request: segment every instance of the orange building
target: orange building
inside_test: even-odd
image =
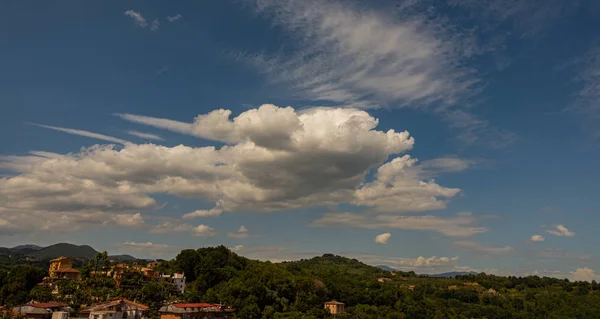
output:
[[[326,309],[332,314],[341,314],[345,312],[344,307],[345,304],[344,303],[333,300],[334,301],[325,302],[325,309]]]
[[[72,265],[73,259],[68,257],[63,256],[50,261],[49,274],[50,279],[77,279],[79,275],[79,271],[73,268],[72,269]]]

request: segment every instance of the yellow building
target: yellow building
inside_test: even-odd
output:
[[[334,301],[325,302],[324,307],[332,314],[341,314],[345,312],[344,305],[344,303],[340,302],[334,300]]]
[[[55,278],[59,278],[76,279],[80,272],[72,268],[73,259],[68,257],[63,256],[50,261],[49,273],[49,277],[53,279]]]

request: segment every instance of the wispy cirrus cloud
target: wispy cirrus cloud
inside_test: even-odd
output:
[[[575,99],[572,105],[571,105],[564,110],[583,116],[586,120],[592,134],[596,138],[600,138],[600,129],[598,129],[600,121],[600,46],[596,46],[591,49],[582,57],[576,60],[574,64],[577,69],[577,74],[574,81],[579,85],[579,89],[575,94]]]
[[[131,131],[127,131],[127,134],[138,137],[143,139],[152,140],[163,141],[164,139],[158,135],[154,134],[146,133],[137,131],[129,130]]]
[[[435,21],[427,21],[427,17],[410,15],[392,16],[379,11],[357,8],[354,3],[327,1],[264,1],[256,1],[256,10],[287,30],[299,41],[296,54],[275,56],[255,55],[243,56],[246,60],[252,63],[275,83],[288,83],[303,98],[370,107],[393,102],[397,105],[421,105],[433,103],[451,104],[470,92],[479,81],[472,71],[462,63],[471,50],[466,42],[461,44],[460,36],[448,33]]]
[[[487,229],[476,225],[477,218],[470,216],[460,216],[448,218],[444,218],[433,216],[403,216],[363,214],[353,213],[326,213],[320,218],[312,222],[310,226],[317,227],[350,227],[374,229],[380,228],[385,229],[414,230],[438,232],[447,236],[456,237],[467,237],[479,233],[487,232]]]
[[[64,132],[70,134],[93,138],[110,142],[121,144],[131,143],[129,141],[109,136],[82,130],[74,129],[59,127],[45,125],[34,123],[29,124],[40,127],[57,131]]]
[[[148,24],[145,18],[140,13],[130,9],[131,10],[127,10],[123,13],[127,16],[131,17],[134,21],[136,25],[142,28],[148,27],[147,26]]]
[[[458,241],[453,243],[458,247],[477,253],[484,254],[505,254],[514,252],[514,248],[507,246],[492,246],[483,244],[473,241]]]
[[[177,21],[183,18],[184,17],[180,14],[177,14],[173,16],[167,16],[166,19],[170,22],[172,23]]]

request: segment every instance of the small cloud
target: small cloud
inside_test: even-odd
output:
[[[151,25],[150,29],[151,31],[155,31],[159,29],[160,24],[158,20],[159,19],[154,19]]]
[[[236,233],[228,233],[228,236],[232,238],[241,239],[248,238],[249,236],[247,227],[243,225],[241,225]]]
[[[559,225],[554,226],[554,229],[550,229],[546,230],[546,232],[556,236],[565,237],[572,237],[576,234],[575,233],[570,231],[563,225],[559,224]]]
[[[172,23],[177,21],[183,18],[184,17],[180,14],[178,14],[174,16],[167,16],[166,19],[170,22]]]
[[[164,140],[163,138],[159,136],[154,134],[146,133],[135,131],[127,131],[127,135],[128,134],[144,139],[153,140],[163,141]]]
[[[376,236],[375,239],[375,243],[380,244],[387,244],[391,236],[391,233],[387,232]]]
[[[583,267],[585,268],[577,268],[575,271],[571,272],[570,271],[572,280],[577,281],[586,281],[590,282],[593,280],[599,280],[600,276],[596,275],[594,270],[587,267]]]
[[[188,233],[193,236],[200,237],[211,237],[216,235],[213,228],[206,225],[202,224],[195,226],[188,224],[183,224],[168,222],[164,222],[164,223],[157,225],[150,230],[153,233],[163,234],[174,233]]]
[[[244,247],[244,245],[236,245],[232,250],[236,252],[237,252],[241,251]]]
[[[186,214],[181,218],[186,219],[192,219],[198,217],[216,217],[221,215],[223,211],[224,210],[222,210],[218,208],[213,208],[209,210],[198,210]]]
[[[214,228],[202,224],[193,228],[192,234],[193,236],[202,237],[211,237],[215,235]]]
[[[546,239],[543,236],[539,235],[533,235],[530,240],[534,242],[542,242]]]
[[[132,10],[127,10],[124,14],[130,17],[134,20],[137,26],[144,28],[147,26],[147,23],[144,17],[138,12],[136,12]]]

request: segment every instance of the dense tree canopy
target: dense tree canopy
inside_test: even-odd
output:
[[[68,302],[76,309],[79,305],[121,296],[147,304],[153,309],[152,317],[163,302],[171,300],[222,303],[233,307],[238,317],[246,319],[291,318],[331,318],[322,304],[327,301],[334,299],[345,303],[347,313],[336,318],[461,318],[582,318],[600,318],[600,301],[598,282],[574,282],[564,279],[533,276],[525,277],[503,277],[483,274],[462,276],[455,278],[434,278],[419,276],[412,272],[390,272],[366,265],[359,261],[329,254],[306,260],[282,263],[260,262],[239,256],[223,246],[192,250],[184,250],[173,260],[164,262],[156,268],[163,273],[185,272],[188,282],[185,294],[180,296],[170,283],[143,279],[140,274],[131,273],[117,285],[114,279],[95,274],[91,271],[108,269],[109,264],[106,254],[100,254],[82,267],[82,280],[77,282],[64,280],[57,282],[59,294],[52,294],[49,288],[37,285],[46,274],[45,270],[28,265],[16,265],[0,271],[0,302],[10,306],[34,299],[42,301],[53,300]],[[390,280],[377,281],[382,277]]]

